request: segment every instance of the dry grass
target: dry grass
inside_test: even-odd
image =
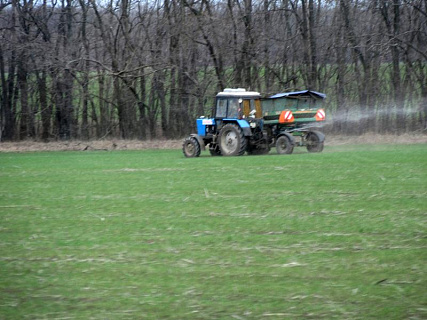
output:
[[[158,149],[181,149],[182,139],[170,140],[149,140],[145,141],[137,140],[122,140],[114,139],[112,140],[104,140],[82,141],[75,140],[69,141],[62,141],[42,142],[30,140],[15,142],[0,142],[0,152],[20,152],[43,151],[76,151],[99,150],[111,151],[112,150],[135,150]],[[341,136],[327,135],[326,140],[326,145],[333,146],[359,144],[427,144],[427,135],[420,134],[414,135],[410,134],[398,135],[384,135],[367,134],[359,136]]]

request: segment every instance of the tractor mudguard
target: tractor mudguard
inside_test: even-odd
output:
[[[280,133],[276,136],[276,140],[281,136],[285,136],[289,138],[290,141],[293,146],[295,145],[295,138],[290,134],[286,132],[282,132]]]
[[[246,120],[234,119],[223,119],[224,123],[237,123],[238,126],[242,129],[244,136],[252,136],[252,132],[249,124]]]
[[[325,140],[325,136],[322,132],[318,131],[316,131],[312,130],[314,131],[309,131],[307,135],[308,137],[310,134],[314,134],[317,135],[318,139],[319,139],[319,143],[323,143]]]
[[[205,144],[202,138],[197,134],[190,134],[190,136],[196,138],[199,143],[201,150],[203,150],[204,152],[205,148]]]

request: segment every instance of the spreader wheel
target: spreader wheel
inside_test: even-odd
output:
[[[278,154],[291,154],[293,151],[294,146],[292,142],[288,136],[284,135],[283,135],[276,139],[276,147]]]
[[[201,150],[200,145],[196,138],[192,136],[185,138],[183,143],[183,147],[182,147],[185,157],[199,157]]]
[[[322,133],[314,131],[307,133],[306,141],[306,145],[308,152],[314,153],[318,153],[323,151],[324,147],[324,139],[322,139],[323,135]]]
[[[241,128],[234,124],[229,123],[229,124],[224,125],[220,131],[219,136],[219,146],[222,156],[240,156],[244,154],[246,150],[247,145],[247,141],[245,137]]]

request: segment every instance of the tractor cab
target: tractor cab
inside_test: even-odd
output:
[[[218,120],[225,119],[238,119],[261,118],[262,116],[260,93],[247,90],[238,88],[240,89],[225,89],[224,91],[217,94],[213,117]]]

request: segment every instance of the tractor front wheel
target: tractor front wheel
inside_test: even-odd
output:
[[[199,157],[201,150],[200,145],[196,138],[192,136],[185,138],[183,143],[183,147],[182,147],[185,157]]]
[[[291,154],[293,151],[294,146],[292,142],[288,136],[284,135],[283,135],[276,139],[276,147],[278,154]]]
[[[313,153],[317,153],[322,152],[324,147],[324,143],[321,139],[320,134],[317,132],[313,131],[308,133],[306,139],[306,143],[307,151]]]
[[[247,145],[247,141],[245,137],[241,128],[234,124],[231,123],[224,125],[220,131],[219,136],[219,146],[222,156],[240,156],[244,154],[246,150]]]

